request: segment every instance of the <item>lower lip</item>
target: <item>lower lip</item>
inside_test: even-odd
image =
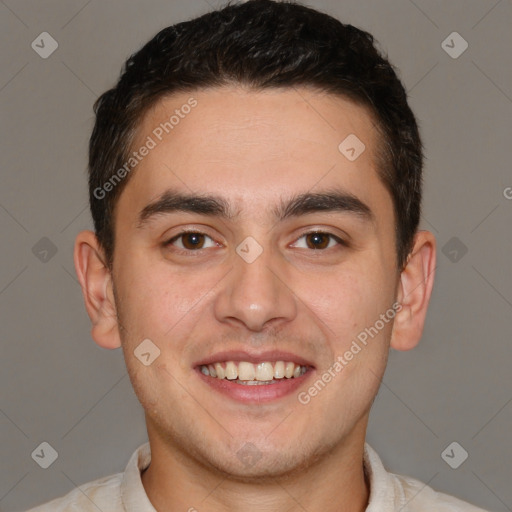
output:
[[[243,385],[227,379],[220,379],[204,375],[199,369],[196,369],[198,376],[209,386],[215,390],[236,400],[250,404],[255,404],[263,402],[270,402],[289,395],[293,393],[302,385],[306,382],[313,373],[312,369],[307,370],[302,376],[287,379],[287,378],[280,379],[275,384],[257,385]]]

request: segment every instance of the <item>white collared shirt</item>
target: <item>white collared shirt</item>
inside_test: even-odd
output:
[[[141,471],[149,466],[151,459],[150,445],[147,441],[133,453],[124,472],[112,475],[84,484],[61,497],[31,509],[25,512],[95,512],[99,510],[107,512],[157,512],[147,497],[141,478]],[[436,492],[432,488],[417,480],[410,477],[391,473],[385,469],[379,455],[365,442],[363,462],[370,484],[370,498],[365,512],[487,512],[484,510],[446,494]]]

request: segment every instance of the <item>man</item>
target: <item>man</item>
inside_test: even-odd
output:
[[[95,105],[96,121],[90,142],[89,167],[90,202],[95,231],[81,231],[76,240],[74,258],[96,344],[107,349],[122,347],[131,382],[145,412],[149,441],[134,453],[125,472],[94,481],[33,511],[95,510],[110,511],[337,511],[482,511],[454,497],[439,493],[417,480],[387,472],[375,451],[364,441],[369,414],[385,369],[389,349],[410,350],[420,341],[434,279],[435,239],[430,232],[419,230],[423,146],[402,85],[388,61],[378,53],[369,34],[309,8],[290,3],[252,0],[164,29],[128,60],[117,85],[102,95]]]

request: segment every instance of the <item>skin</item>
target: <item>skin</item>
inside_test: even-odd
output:
[[[393,201],[376,173],[375,150],[379,136],[366,109],[347,100],[308,89],[287,89],[256,92],[234,86],[177,94],[160,101],[142,120],[134,147],[139,147],[156,126],[193,96],[199,104],[138,165],[116,205],[114,262],[112,273],[104,266],[105,257],[92,231],[84,231],[77,235],[74,258],[96,344],[107,349],[122,347],[131,382],[145,412],[152,462],[141,478],[148,497],[158,511],[198,510],[219,511],[364,511],[370,492],[363,471],[362,458],[369,412],[385,369],[389,348],[411,350],[420,340],[434,279],[435,239],[429,231],[418,231],[408,263],[401,273],[396,264]],[[287,350],[314,362],[314,374],[300,391],[304,391],[342,355],[361,331],[372,325],[397,300],[403,305],[399,312],[316,397],[303,406],[295,393],[268,404],[242,404],[213,390],[198,378],[193,363],[218,351],[244,349],[254,353],[275,349]],[[271,207],[295,194],[324,190],[336,186],[354,194],[371,208],[375,219],[369,222],[350,212],[317,212],[276,222]],[[166,189],[222,195],[240,215],[232,220],[182,212],[159,215],[143,229],[137,228],[138,213]],[[209,235],[203,249],[181,254],[183,238],[165,247],[165,243],[187,227]],[[349,241],[346,247],[331,239],[328,249],[312,249],[303,235],[313,227]],[[160,348],[160,356],[149,366],[142,365],[132,352],[147,337]],[[337,148],[351,132],[364,142],[366,150],[352,163]],[[261,245],[263,253],[249,265],[234,250],[249,235]],[[250,442],[261,457],[256,464],[243,465],[236,452]]]

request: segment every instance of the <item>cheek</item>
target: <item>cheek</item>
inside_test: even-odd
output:
[[[336,335],[336,342],[342,345],[348,343],[363,330],[375,324],[379,317],[391,307],[394,299],[393,281],[377,265],[368,265],[368,270],[347,265],[342,271],[317,277],[314,287],[304,285],[303,291],[301,298],[322,322],[329,327],[328,333],[330,337]],[[385,333],[389,330],[387,327],[381,330]]]
[[[121,314],[123,322],[130,332],[145,337],[164,338],[174,326],[193,310],[197,303],[208,289],[207,283],[197,275],[181,275],[172,269],[170,265],[161,264],[150,267],[135,262],[130,265],[126,265],[123,269],[123,274],[117,287],[120,301],[118,308]]]

